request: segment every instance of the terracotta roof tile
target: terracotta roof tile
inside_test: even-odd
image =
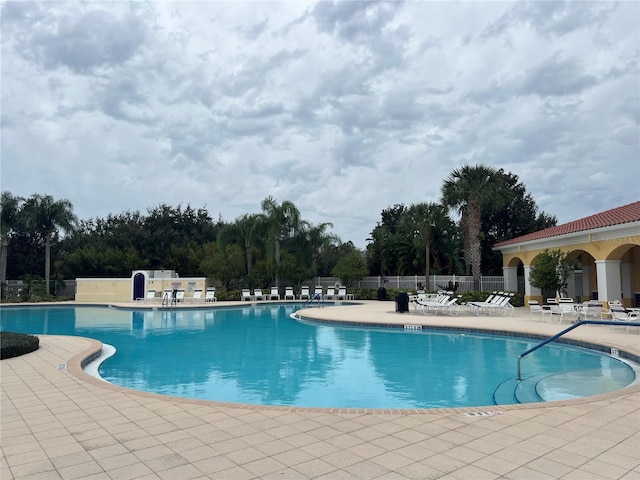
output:
[[[495,244],[496,247],[509,245],[574,233],[638,221],[640,221],[640,201],[622,206],[583,218],[570,222],[545,229]]]

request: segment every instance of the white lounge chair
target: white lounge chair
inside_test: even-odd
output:
[[[325,299],[328,300],[334,300],[335,294],[335,288],[333,287],[327,287],[327,291],[325,295]]]
[[[295,300],[295,296],[294,292],[293,287],[285,287],[284,301],[285,300]]]
[[[340,287],[336,296],[335,297],[336,300],[347,300],[347,296],[346,287]]]
[[[266,300],[266,295],[263,294],[261,288],[256,288],[255,287],[253,296],[256,301],[259,300]]]
[[[611,313],[612,321],[619,322],[640,322],[640,314],[636,311],[628,312],[621,305],[613,304],[611,307]],[[626,325],[626,332],[628,333],[630,329],[630,325]],[[611,325],[611,330],[615,329],[616,325]]]
[[[205,297],[205,302],[216,302],[217,300],[215,293],[216,289],[213,287],[207,288],[207,289]]]
[[[190,299],[191,302],[195,303],[199,303],[203,301],[204,300],[202,296],[202,289],[195,289],[192,296]]]
[[[251,294],[250,289],[242,289],[241,300],[244,301],[250,301],[254,300],[254,298]]]
[[[506,316],[512,316],[514,312],[515,308],[510,302],[511,298],[515,295],[512,293],[510,294],[506,294],[497,302],[489,308],[489,313],[500,313]]]
[[[458,295],[457,297],[453,297],[437,306],[436,306],[434,310],[436,315],[440,312],[444,314],[453,315],[458,315],[460,305],[456,304],[463,295]]]
[[[184,289],[180,289],[176,292],[176,296],[175,299],[177,303],[182,302],[184,302],[185,297],[185,293]]]
[[[426,300],[419,298],[414,302],[417,311],[419,311],[423,314],[427,314],[431,312],[436,313],[439,307],[450,301],[451,294],[442,292],[438,294],[436,298],[432,300]]]
[[[490,314],[492,309],[493,308],[503,302],[506,296],[501,290],[500,292],[494,292],[485,299],[485,301],[480,301],[468,302],[467,306],[475,315],[486,314]]]
[[[302,300],[308,300],[310,297],[310,291],[308,286],[302,286],[301,289],[299,296],[299,299]]]
[[[276,300],[280,300],[280,296],[278,287],[271,287],[269,296],[269,300],[274,300],[274,296]]]
[[[144,300],[145,303],[153,302],[156,301],[156,291],[155,289],[151,289],[147,291],[147,294]]]
[[[317,285],[314,290],[313,298],[322,298],[323,296],[323,287],[319,285]]]

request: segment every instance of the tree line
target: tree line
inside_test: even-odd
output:
[[[372,230],[365,251],[360,250],[350,241],[344,242],[330,231],[332,223],[314,224],[304,219],[295,204],[268,196],[261,202],[261,212],[243,214],[231,222],[213,219],[207,209],[161,204],[143,213],[132,211],[79,221],[69,200],[56,200],[49,195],[35,194],[25,199],[4,190],[0,204],[0,281],[43,275],[48,293],[57,280],[83,277],[128,277],[134,269],[175,270],[182,276],[204,276],[215,278],[228,289],[287,284],[299,285],[318,276],[336,276],[345,283],[370,275],[471,274],[479,280],[481,274],[502,274],[501,256],[491,249],[495,243],[554,225],[557,219],[539,210],[517,175],[477,164],[453,170],[442,186],[440,202],[423,202],[410,205],[396,204],[382,211],[380,220]]]

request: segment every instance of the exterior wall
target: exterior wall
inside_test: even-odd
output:
[[[571,258],[580,258],[582,262],[581,282],[581,291],[576,291],[573,277],[569,278],[571,294],[586,300],[591,297],[592,292],[597,292],[598,299],[606,303],[612,300],[621,300],[624,305],[628,307],[635,305],[635,294],[640,292],[640,221],[629,224],[621,225],[516,244],[495,248],[502,252],[504,268],[515,267],[522,263],[527,273],[535,265],[536,257],[546,249],[563,251]],[[539,290],[528,285],[528,275],[526,275],[525,304],[530,300],[537,300],[543,303],[547,300],[542,298]]]
[[[97,302],[104,303],[130,301],[131,297],[131,279],[119,279],[115,278],[95,279],[86,279],[78,278],[76,281],[77,286],[75,300],[78,302]]]
[[[79,278],[76,280],[77,286],[75,300],[78,302],[98,302],[102,303],[123,302],[129,302],[133,301],[133,278],[102,278],[98,279],[90,278]],[[186,298],[191,296],[192,292],[196,289],[200,289],[204,290],[212,283],[203,277],[195,277],[191,278],[148,278],[146,283],[145,296],[147,291],[154,288],[159,299],[163,290],[184,289]]]

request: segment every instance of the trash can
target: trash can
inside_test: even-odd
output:
[[[387,299],[386,287],[379,287],[378,290],[377,295],[377,299],[380,301],[386,301]]]
[[[396,297],[395,299],[396,303],[396,312],[402,313],[410,311],[409,310],[409,297],[407,293],[405,292],[399,292]]]

